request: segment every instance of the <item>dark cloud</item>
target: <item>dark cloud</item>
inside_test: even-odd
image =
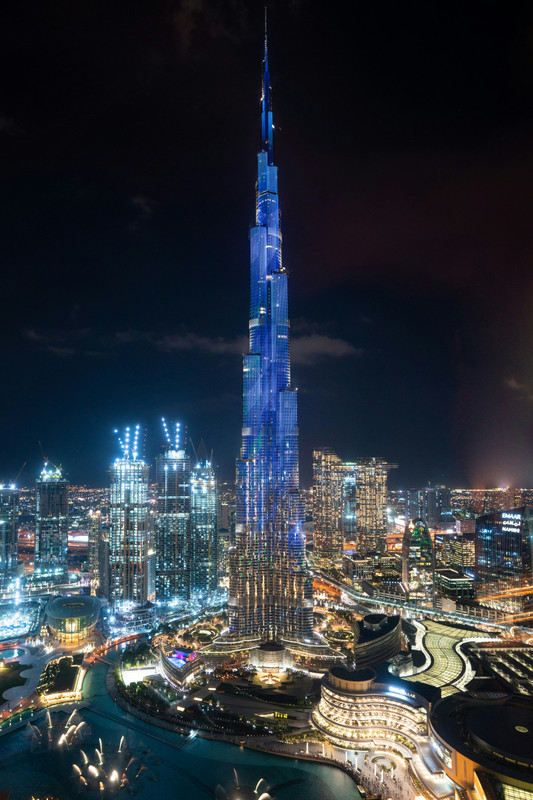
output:
[[[26,332],[26,338],[37,343],[53,355],[97,355],[96,350],[88,350],[84,342],[83,347],[76,349],[71,343],[89,339],[105,350],[116,346],[148,344],[165,353],[178,353],[182,352],[203,353],[218,356],[228,355],[239,356],[248,351],[248,339],[244,336],[230,338],[205,336],[190,332],[167,334],[163,335],[148,331],[130,330],[118,331],[112,335],[94,336],[90,329],[75,330],[68,332],[47,334],[29,328]],[[318,333],[294,335],[291,341],[291,358],[295,365],[311,365],[326,359],[363,355],[363,350],[340,338]]]
[[[149,198],[144,195],[140,194],[136,194],[130,198],[131,204],[142,213],[145,217],[149,217],[152,215],[154,208],[154,202]]]

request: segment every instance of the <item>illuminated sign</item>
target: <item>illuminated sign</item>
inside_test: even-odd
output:
[[[391,693],[399,695],[407,698],[416,699],[416,694],[412,692],[409,692],[404,689],[400,687],[389,686],[387,690]]]

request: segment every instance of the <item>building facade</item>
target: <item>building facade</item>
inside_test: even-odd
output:
[[[191,543],[191,471],[190,458],[180,446],[178,438],[172,444],[168,444],[163,454],[156,458],[157,508],[157,518],[155,527],[156,543],[156,595],[158,599],[167,601],[172,599],[189,600],[191,579],[189,563]]]
[[[363,554],[372,551],[385,552],[387,543],[387,484],[389,471],[396,466],[381,459],[373,458],[360,458],[355,462],[357,467],[356,478],[356,514],[357,548],[359,552]]]
[[[533,526],[532,511],[530,507],[525,506],[511,510],[496,512],[479,517],[476,522],[475,547],[475,570],[478,587],[477,597],[481,604],[507,612],[513,615],[528,614],[533,608]]]
[[[211,461],[203,460],[196,464],[191,473],[191,522],[192,532],[190,556],[191,596],[200,602],[204,601],[216,592],[218,584],[218,564],[217,483],[215,473]]]
[[[45,463],[36,483],[35,553],[34,558],[34,578],[46,580],[61,580],[67,577],[68,570],[67,562],[68,540],[69,510],[68,501],[68,481],[64,478],[60,468]]]
[[[140,605],[155,599],[155,555],[148,494],[149,466],[139,458],[137,446],[139,430],[138,425],[132,438],[127,427],[124,439],[120,441],[123,456],[116,459],[110,467],[110,511],[109,515],[110,529],[110,602],[115,609],[128,604]]]
[[[432,540],[427,526],[422,519],[415,519],[407,523],[402,544],[402,581],[406,585],[409,599],[415,600],[423,604],[428,604],[434,602],[435,565],[435,558]]]
[[[0,589],[6,589],[16,576],[18,563],[18,528],[19,506],[19,493],[14,485],[5,486],[0,484]]]
[[[413,520],[419,518],[423,518],[430,529],[437,528],[443,525],[448,525],[451,521],[451,494],[450,490],[443,487],[430,487],[422,489],[411,489],[406,492],[406,520]]]
[[[88,567],[91,574],[91,593],[98,596],[108,597],[110,577],[109,571],[110,567],[109,552],[109,529],[102,524],[102,512],[99,510],[89,512],[88,537]]]
[[[237,463],[237,488],[235,544],[230,550],[229,591],[229,628],[234,635],[259,636],[266,640],[287,636],[305,638],[312,637],[312,584],[306,569],[303,502],[299,490],[297,391],[291,388],[287,286],[287,275],[282,262],[277,168],[273,161],[273,120],[267,44],[265,35],[261,108],[262,147],[257,160],[256,221],[250,232],[250,298],[249,353],[243,358],[243,422],[241,455]]]
[[[343,462],[332,449],[328,448],[313,450],[313,554],[315,559],[333,561],[342,558],[344,538],[344,477]]]

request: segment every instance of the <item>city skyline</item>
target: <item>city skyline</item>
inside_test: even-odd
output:
[[[302,482],[311,485],[311,450],[330,445],[344,460],[377,455],[399,464],[392,484],[505,485],[528,484],[531,429],[527,316],[523,309],[530,292],[527,168],[531,127],[531,92],[525,90],[531,69],[525,38],[530,22],[527,11],[483,9],[482,25],[473,9],[451,12],[359,9],[356,26],[342,12],[324,17],[316,5],[272,3],[270,16],[276,67],[273,77],[280,129],[277,138],[284,165],[283,187],[288,228],[285,255],[293,286],[293,379],[301,394]],[[213,448],[222,477],[230,479],[238,447],[247,253],[241,236],[250,221],[250,182],[253,171],[253,127],[259,9],[198,5],[193,14],[180,5],[174,17],[158,3],[136,10],[124,27],[121,10],[107,9],[104,21],[83,12],[59,12],[56,26],[37,12],[28,20],[12,8],[4,21],[4,74],[9,75],[2,107],[5,292],[10,299],[4,318],[3,475],[9,481],[28,460],[27,472],[38,470],[39,440],[76,482],[102,486],[113,451],[111,431],[132,418],[155,429],[162,412],[183,420]]]

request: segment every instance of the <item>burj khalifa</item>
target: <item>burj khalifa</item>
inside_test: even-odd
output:
[[[284,638],[304,640],[312,638],[312,584],[305,565],[303,504],[299,489],[297,391],[291,387],[290,350],[290,325],[288,315],[288,282],[282,259],[278,186],[278,170],[273,161],[273,119],[266,30],[266,24],[261,107],[262,146],[257,158],[256,211],[255,225],[250,229],[250,296],[249,351],[243,358],[243,420],[241,453],[237,463],[237,500],[235,540],[230,552],[229,603],[229,625],[231,634],[258,637],[265,641],[280,641]]]

